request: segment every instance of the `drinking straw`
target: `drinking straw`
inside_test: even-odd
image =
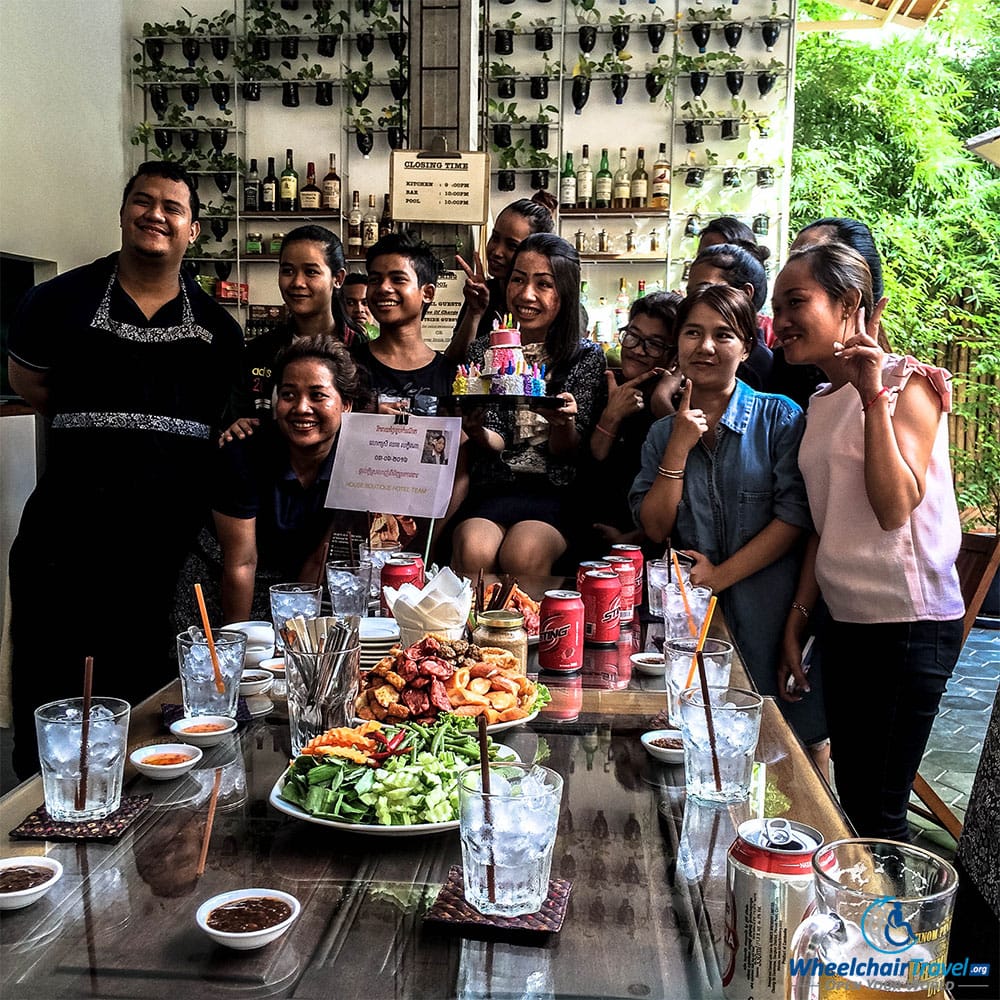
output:
[[[667,563],[667,581],[668,583],[672,582],[672,560],[673,554],[670,540],[668,538],[664,555],[664,557]]]
[[[75,809],[81,812],[85,807],[88,779],[88,751],[93,671],[93,657],[88,655],[85,659],[85,668],[83,696],[81,742],[80,755],[80,775],[75,798]]]
[[[676,574],[679,590],[681,595],[690,633],[693,638],[697,638],[697,631],[680,568],[678,559],[675,551],[671,550],[671,557]]]
[[[477,722],[480,754],[481,788],[483,797],[484,817],[484,825],[488,828],[492,826],[490,795],[490,774],[488,748],[487,720],[485,714],[479,714]],[[490,902],[496,902],[495,875],[495,868],[492,860],[487,865],[487,895]],[[486,835],[492,838],[492,830]],[[492,858],[492,846],[489,852]]]
[[[212,791],[209,802],[206,823],[198,866],[196,872],[196,877],[203,875],[205,871],[208,851],[221,784],[222,768],[218,766],[215,771]]]
[[[721,776],[717,750],[714,723],[710,702],[710,696],[703,652],[697,651],[696,656],[701,691],[703,699],[713,767],[713,771],[716,789],[721,793],[722,789]]]
[[[202,620],[204,633],[206,637],[214,673],[216,690],[220,694],[225,694],[225,687],[218,659],[202,588],[200,583],[194,583],[194,589]]]
[[[685,688],[691,687],[697,666],[697,655],[702,652],[717,601],[716,595],[712,595],[710,599],[705,618],[699,635],[697,641],[695,654],[692,658],[689,672],[686,679]]]

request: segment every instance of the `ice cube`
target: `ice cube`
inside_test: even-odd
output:
[[[114,717],[114,712],[106,706],[102,704],[92,704],[90,711],[90,718],[92,725],[96,723],[113,723]]]

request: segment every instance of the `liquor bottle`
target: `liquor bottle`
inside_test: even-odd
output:
[[[322,192],[316,183],[316,171],[314,162],[307,162],[307,181],[299,193],[299,203],[302,211],[319,211],[321,206]]]
[[[354,190],[352,194],[352,206],[348,218],[348,256],[357,257],[362,256],[362,216],[359,191]]]
[[[620,153],[619,166],[613,177],[612,200],[612,207],[616,209],[626,209],[630,207],[631,180],[627,160],[627,152],[625,147],[620,147]]]
[[[620,330],[628,324],[629,304],[628,288],[626,279],[623,275],[620,279],[619,289],[615,304],[614,312],[615,328]]]
[[[379,217],[376,210],[375,195],[370,193],[369,197],[368,208],[363,217],[362,224],[362,249],[367,250],[377,242],[379,231]]]
[[[631,176],[630,189],[630,200],[632,209],[642,209],[647,206],[648,194],[648,175],[645,169],[644,154],[644,148],[639,146],[636,167]]]
[[[244,182],[244,212],[260,212],[261,198],[261,185],[257,161],[254,157],[250,159],[250,167]]]
[[[595,179],[595,208],[600,209],[606,209],[611,207],[612,200],[613,178],[609,168],[608,153],[607,148],[603,148],[598,172]]]
[[[563,170],[560,176],[560,190],[559,203],[561,208],[575,208],[577,200],[577,184],[576,173],[574,168],[572,152],[567,151]]]
[[[659,153],[652,169],[651,195],[649,205],[651,209],[662,211],[668,210],[670,205],[670,165],[667,155],[665,142],[659,144]]]
[[[379,238],[391,234],[393,231],[394,225],[391,208],[390,194],[385,192],[382,214],[379,223]]]
[[[329,170],[322,183],[322,206],[325,211],[331,213],[334,218],[339,218],[341,213],[341,180],[336,170],[336,153],[329,153]]]
[[[261,210],[267,212],[277,212],[278,190],[279,182],[275,172],[275,157],[268,157],[268,170],[263,180],[261,190]]]
[[[294,212],[297,207],[298,185],[298,175],[293,166],[293,151],[289,147],[286,151],[286,165],[280,176],[279,191],[279,204],[281,212]]]
[[[589,160],[589,146],[585,143],[582,148],[581,162],[577,174],[577,196],[576,207],[583,209],[593,209],[593,188],[594,176]]]
[[[645,297],[646,293],[646,283],[644,279],[639,279],[637,283],[637,289],[636,300]]]

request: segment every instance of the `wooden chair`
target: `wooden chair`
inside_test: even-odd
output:
[[[966,607],[963,628],[963,645],[973,627],[990,585],[1000,566],[1000,546],[997,535],[963,533],[962,542],[956,563],[962,594]],[[963,826],[951,810],[918,773],[913,783],[913,791],[926,808],[919,807],[911,803],[910,810],[942,827],[958,841]]]

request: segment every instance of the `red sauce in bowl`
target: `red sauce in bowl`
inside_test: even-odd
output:
[[[150,755],[142,759],[140,763],[147,765],[158,766],[167,766],[181,764],[190,761],[193,755],[190,755],[177,752],[165,752]]]
[[[210,733],[225,730],[229,728],[228,724],[222,723],[201,723],[185,727],[182,732],[195,734],[204,733]]]

